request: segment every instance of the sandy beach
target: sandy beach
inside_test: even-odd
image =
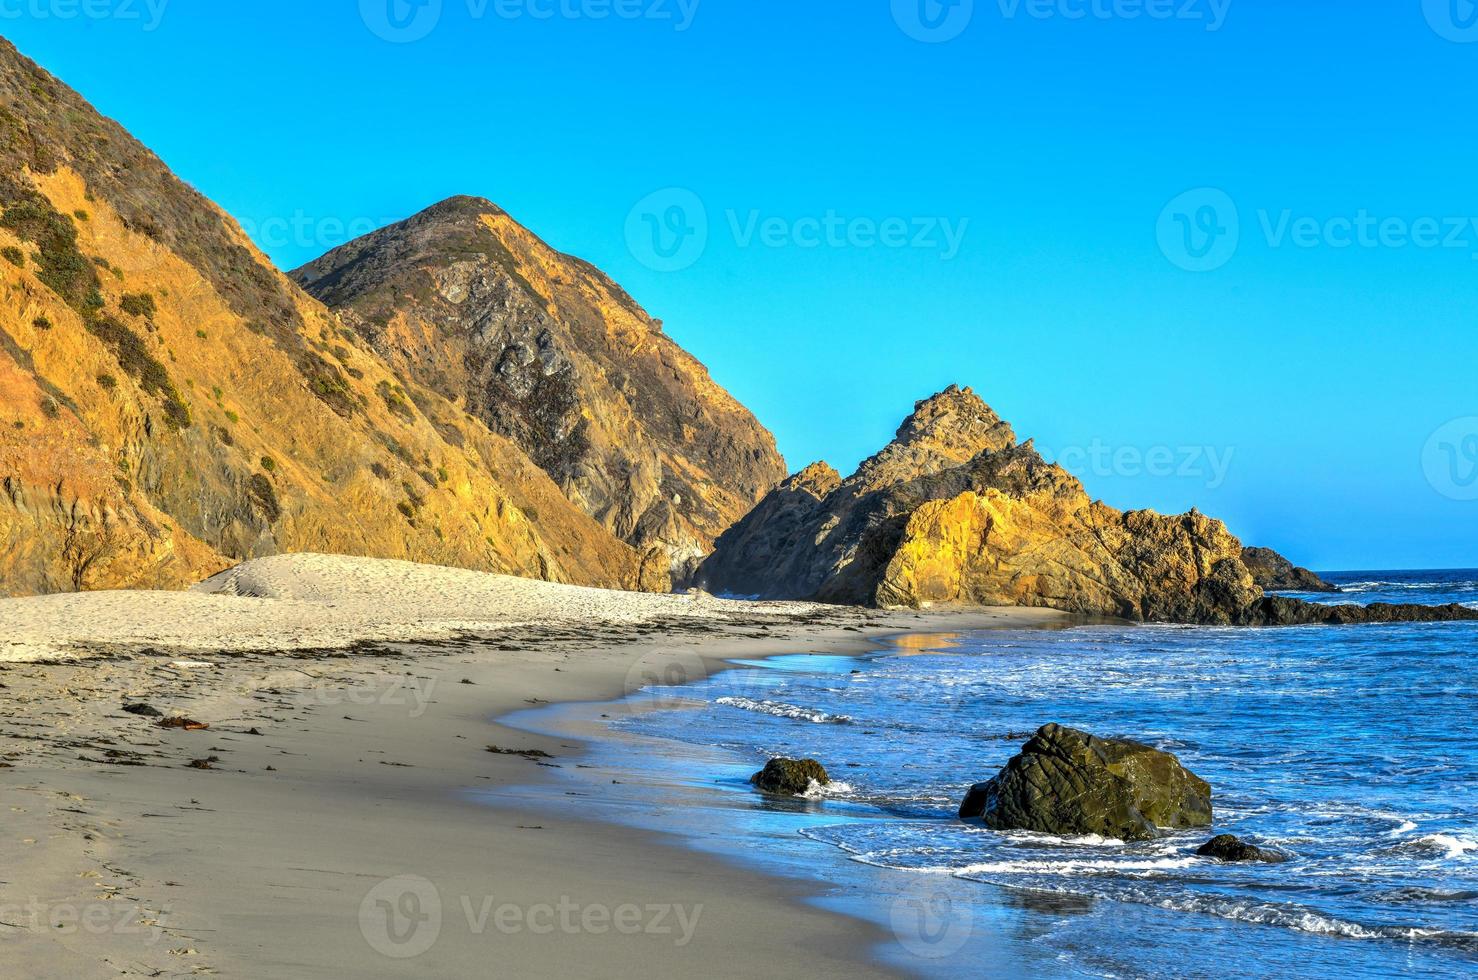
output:
[[[20,976],[426,976],[771,975],[775,949],[805,950],[807,973],[818,976],[891,975],[873,955],[881,930],[806,903],[814,890],[687,850],[674,840],[592,821],[573,800],[567,812],[531,812],[515,789],[548,778],[551,766],[579,765],[580,744],[504,729],[494,719],[542,703],[613,700],[651,683],[695,680],[732,658],[799,652],[864,653],[871,638],[910,629],[1041,624],[1058,615],[1036,610],[903,614],[792,604],[737,604],[706,597],[608,593],[400,563],[296,555],[249,564],[185,594],[109,593],[0,602],[7,654],[0,668],[0,753],[7,820],[0,949],[9,974]],[[210,725],[202,730],[165,729],[156,718],[121,710],[140,704]]]

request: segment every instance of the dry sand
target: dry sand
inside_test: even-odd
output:
[[[0,601],[0,662],[87,655],[109,647],[144,644],[185,649],[239,651],[344,646],[354,642],[426,640],[537,623],[644,623],[668,618],[718,620],[731,615],[803,615],[818,608],[804,603],[738,603],[702,595],[657,595],[607,591],[399,561],[305,554],[256,559],[206,580],[188,592],[96,592]]]
[[[866,924],[816,909],[804,885],[767,878],[652,835],[589,821],[574,798],[566,812],[530,812],[518,788],[548,777],[543,765],[576,765],[581,746],[505,730],[489,720],[541,702],[609,700],[657,679],[693,680],[729,659],[785,652],[862,652],[868,637],[907,629],[1043,623],[1058,615],[1029,609],[920,617],[794,604],[756,604],[611,593],[393,562],[294,555],[249,563],[186,594],[115,593],[0,601],[6,662],[0,662],[0,792],[7,819],[0,856],[0,973],[8,977],[227,976],[250,977],[773,977],[778,957],[816,977],[891,975],[872,954],[885,937]],[[120,708],[141,702],[211,724],[207,731],[168,730]],[[549,752],[548,760],[489,754],[487,745]],[[506,797],[506,805],[468,801],[468,788]]]

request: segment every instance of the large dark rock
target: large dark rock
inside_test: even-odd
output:
[[[1339,588],[1325,581],[1309,569],[1297,566],[1276,551],[1267,548],[1245,547],[1241,558],[1258,586],[1269,591],[1288,591],[1338,593]]]
[[[831,781],[823,765],[814,759],[799,760],[784,758],[770,760],[764,769],[751,777],[751,783],[763,791],[781,795],[801,796],[808,792],[813,782],[822,786],[828,785]]]
[[[1227,862],[1275,862],[1283,860],[1282,855],[1257,847],[1229,834],[1223,834],[1215,837],[1197,850],[1197,856],[1208,857]]]
[[[987,826],[999,830],[1027,830],[1063,836],[1093,834],[1127,840],[1154,838],[1159,829],[1207,826],[1212,822],[1211,790],[1208,784],[1184,768],[1173,755],[1130,740],[1098,738],[1085,732],[1050,724],[1042,727],[996,777],[971,789],[959,811],[961,819],[982,819]]]

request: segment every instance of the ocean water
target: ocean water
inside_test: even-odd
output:
[[[620,819],[667,831],[732,858],[823,882],[826,902],[877,921],[892,937],[877,954],[922,976],[1158,976],[1478,976],[1478,623],[1272,629],[1100,626],[899,636],[863,659],[795,654],[715,675],[682,687],[653,690],[587,717],[623,738],[574,778],[622,784],[600,792]],[[955,820],[955,810],[970,784],[993,776],[1033,730],[1048,721],[1144,741],[1172,752],[1214,787],[1215,827],[1141,843],[996,832]],[[1351,572],[1328,577],[1347,591],[1313,601],[1478,602],[1478,572]],[[769,801],[746,786],[747,775],[775,755],[816,757],[839,782],[807,801]],[[1225,865],[1193,855],[1199,844],[1226,831],[1285,854],[1283,864]]]

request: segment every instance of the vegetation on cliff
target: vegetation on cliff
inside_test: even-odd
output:
[[[73,92],[0,40],[0,255],[0,490],[0,594],[122,587],[175,587],[192,583],[241,559],[287,551],[317,551],[405,559],[592,585],[663,588],[667,580],[566,498],[524,451],[449,400],[399,374],[352,330],[273,267],[224,213],[172,175],[159,159]]]

